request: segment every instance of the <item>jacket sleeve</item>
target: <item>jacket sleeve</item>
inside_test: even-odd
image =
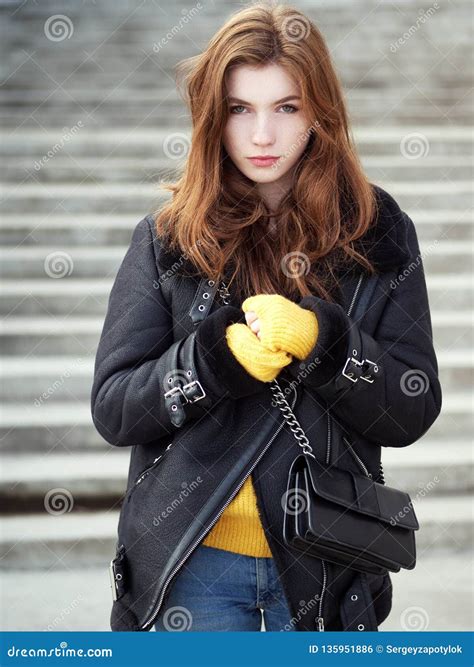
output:
[[[318,318],[319,334],[315,345],[308,357],[301,362],[294,360],[288,367],[289,373],[311,391],[325,399],[334,415],[361,436],[382,446],[393,447],[404,447],[418,440],[430,427],[440,413],[442,399],[437,360],[433,345],[431,319],[423,266],[415,226],[407,214],[403,212],[403,217],[407,225],[407,236],[411,257],[397,272],[398,279],[392,283],[389,295],[374,336],[369,335],[347,315],[341,305],[327,302],[315,296],[305,296],[298,304],[313,311]],[[363,366],[348,364],[355,370],[354,379],[362,369],[367,379],[360,377],[354,381],[341,373],[352,354],[351,326],[355,328],[356,339],[361,340],[362,358],[372,361]]]
[[[226,327],[232,323],[246,320],[241,310],[229,305],[220,307],[212,313],[188,336],[178,341],[173,341],[172,317],[159,286],[159,277],[151,228],[146,218],[135,227],[130,245],[120,266],[110,293],[106,315],[96,354],[91,395],[91,412],[94,425],[103,438],[112,445],[123,446],[146,443],[174,433],[186,422],[204,416],[218,400],[236,399],[262,390],[263,383],[250,375],[236,360],[226,342]]]

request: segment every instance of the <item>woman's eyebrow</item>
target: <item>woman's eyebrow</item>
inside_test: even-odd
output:
[[[290,95],[274,102],[274,104],[278,104],[281,103],[291,100],[300,100],[301,98],[300,96],[294,95]],[[234,97],[229,97],[228,100],[230,102],[236,102],[240,104],[252,104],[241,99]]]

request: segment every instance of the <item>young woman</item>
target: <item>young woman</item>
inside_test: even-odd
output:
[[[360,465],[373,480],[383,484],[381,447],[405,447],[421,438],[440,413],[441,395],[424,273],[414,224],[389,193],[367,181],[352,143],[342,91],[322,35],[308,18],[291,7],[255,5],[232,16],[211,40],[205,52],[189,60],[186,83],[193,124],[190,152],[180,181],[167,187],[174,195],[166,206],[138,223],[112,289],[97,354],[91,406],[94,425],[109,444],[131,448],[129,478],[121,509],[116,555],[111,564],[113,602],[112,630],[261,630],[262,613],[267,631],[376,630],[391,610],[392,593],[390,573],[371,574],[289,547],[282,538],[284,514],[295,513],[287,486],[289,468],[301,449],[274,396],[275,381],[304,431],[318,462],[360,473]],[[363,318],[351,318],[370,276],[377,279]],[[365,370],[357,379],[357,362],[350,331],[361,337]]]

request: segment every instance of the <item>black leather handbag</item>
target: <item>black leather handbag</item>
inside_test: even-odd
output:
[[[303,452],[296,457],[289,470],[283,522],[283,538],[286,545],[314,556],[355,570],[376,574],[385,574],[387,570],[398,572],[400,568],[413,569],[416,563],[415,532],[419,527],[411,499],[408,493],[373,480],[369,472],[354,472],[336,465],[323,463],[317,459],[307,437],[287,401],[276,380],[271,385],[275,400]],[[356,376],[371,383],[372,374],[380,371],[374,363],[368,360],[361,362],[349,359],[352,365],[347,377],[353,381]],[[369,284],[373,288],[376,278],[368,281],[366,294],[361,295],[358,311],[362,313],[370,297]],[[351,329],[351,349],[361,350],[360,335],[356,326]]]
[[[419,525],[408,493],[374,481],[370,477],[335,466],[322,464],[310,451],[296,457],[289,471],[284,517],[283,534],[285,544],[306,553],[360,571],[383,575],[387,569],[396,573],[400,568],[413,569],[416,563],[416,556],[414,532]]]

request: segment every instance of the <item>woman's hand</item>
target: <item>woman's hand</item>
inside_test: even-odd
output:
[[[226,338],[228,346],[238,361],[247,371],[251,375],[257,379],[266,382],[273,381],[283,367],[289,364],[293,359],[290,354],[282,350],[276,351],[272,351],[262,345],[256,336],[246,324],[240,323],[235,323],[230,325],[226,329]]]
[[[260,321],[255,311],[248,311],[245,313],[245,317],[247,324],[250,328],[257,336],[260,341]]]
[[[264,347],[274,352],[284,351],[301,360],[309,354],[316,343],[318,335],[318,324],[316,316],[313,312],[302,307],[283,296],[278,294],[260,294],[246,298],[242,305],[247,324],[258,338]]]

